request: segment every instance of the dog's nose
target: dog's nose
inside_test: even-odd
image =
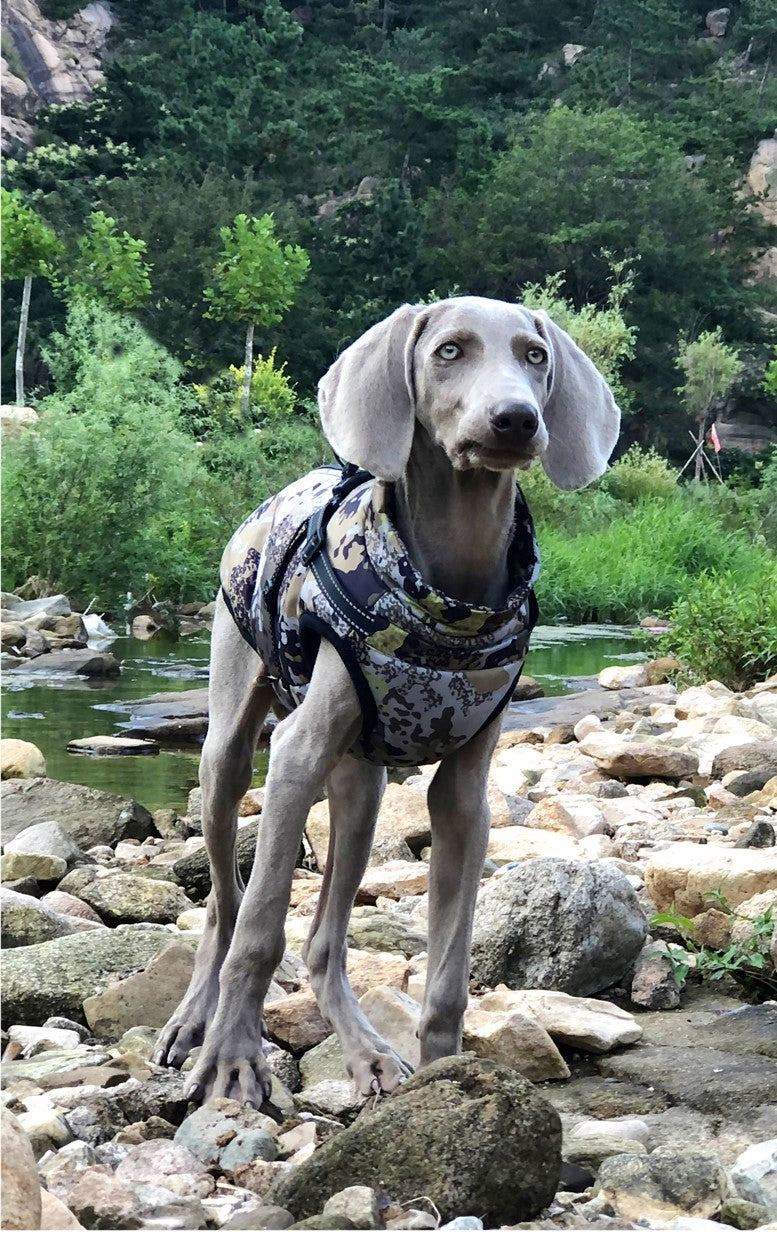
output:
[[[539,422],[538,411],[531,403],[505,400],[495,405],[490,412],[491,427],[496,434],[514,444],[527,444],[537,432]]]

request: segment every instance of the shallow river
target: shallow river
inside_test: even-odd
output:
[[[121,636],[109,646],[123,666],[120,678],[94,681],[71,679],[55,683],[6,676],[2,702],[2,736],[21,738],[35,743],[44,753],[49,777],[108,790],[137,800],[152,811],[164,806],[183,810],[189,790],[197,783],[198,747],[164,748],[158,756],[100,758],[66,753],[66,744],[76,738],[115,733],[127,714],[113,710],[117,702],[141,698],[160,691],[181,690],[203,685],[207,678],[209,633],[203,632],[175,639],[160,633],[147,641]],[[609,626],[537,627],[525,671],[543,684],[548,695],[563,695],[579,687],[574,679],[597,673],[604,665],[643,658],[643,645],[633,638],[630,628]],[[266,751],[257,752],[255,783],[260,783],[266,767]]]

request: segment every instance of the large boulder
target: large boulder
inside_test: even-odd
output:
[[[727,1191],[725,1172],[718,1158],[713,1155],[672,1145],[658,1148],[650,1154],[619,1154],[606,1159],[601,1166],[598,1178],[598,1190],[610,1205],[629,1223],[647,1219],[652,1224],[668,1225],[676,1217],[709,1218],[719,1212]]]
[[[708,894],[720,889],[730,905],[734,908],[758,894],[777,889],[777,847],[736,849],[713,845],[704,846],[682,841],[653,853],[645,868],[645,880],[649,894],[659,911],[674,909],[677,913],[691,917],[701,914],[707,907]]]
[[[712,764],[712,777],[716,780],[720,779],[729,772],[743,770],[756,772],[763,777],[762,785],[777,774],[777,740],[767,741],[745,742],[727,747],[715,755]]]
[[[142,968],[170,942],[170,932],[161,925],[129,925],[115,929],[101,928],[12,950],[5,956],[2,971],[2,1024],[6,1026],[16,1023],[39,1025],[50,1016],[66,1017],[84,1023],[83,1001],[102,990],[114,980]]]
[[[555,859],[527,861],[488,882],[478,895],[475,912],[471,970],[475,979],[491,987],[503,983],[514,989],[537,988],[584,996],[600,991],[620,979],[643,947],[648,925],[629,880],[614,865]]]
[[[77,845],[84,849],[97,845],[112,845],[126,837],[143,839],[153,831],[153,820],[148,811],[137,803],[114,794],[58,780],[37,777],[29,780],[16,780],[5,782],[0,786],[0,797],[2,801],[2,841],[4,845],[24,830],[34,824],[55,820]]]
[[[393,1200],[403,1201],[420,1194],[433,1200],[444,1222],[463,1214],[479,1214],[488,1228],[531,1219],[552,1200],[560,1173],[561,1128],[558,1114],[523,1077],[511,1069],[466,1055],[441,1059],[421,1070],[387,1101],[323,1145],[311,1159],[277,1180],[263,1200],[285,1207],[299,1220],[320,1213],[331,1195],[353,1185],[383,1188]]]
[[[677,748],[656,740],[637,741],[608,732],[597,732],[589,733],[580,744],[581,752],[592,757],[600,770],[611,776],[627,779],[638,779],[659,778],[663,780],[676,780],[695,774],[700,766],[698,756],[690,751]]]
[[[2,1227],[7,1229],[36,1230],[40,1228],[41,1210],[41,1193],[36,1162],[28,1136],[14,1115],[4,1106],[1,1113],[0,1131],[2,1144]]]
[[[0,779],[5,780],[21,778],[45,777],[46,773],[45,759],[39,748],[32,743],[16,739],[9,738],[0,740]]]
[[[111,871],[81,886],[77,895],[98,912],[108,925],[131,922],[172,923],[186,910],[194,907],[179,885],[167,880],[147,877],[130,873]]]

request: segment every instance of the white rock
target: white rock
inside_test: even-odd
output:
[[[625,1117],[621,1119],[586,1120],[572,1127],[572,1134],[576,1139],[589,1137],[612,1136],[635,1141],[640,1141],[648,1147],[651,1139],[649,1127],[644,1121],[638,1119]]]
[[[74,1030],[41,1027],[21,1025],[13,1025],[8,1029],[9,1041],[18,1042],[22,1048],[22,1055],[26,1058],[40,1050],[53,1049],[62,1049],[66,1050],[78,1048],[81,1041],[80,1035]]]
[[[567,1079],[570,1075],[569,1069],[552,1040],[539,1021],[529,1010],[522,1010],[516,1006],[494,1006],[487,1008],[474,1004],[467,1009],[464,1019],[463,1049],[474,1051],[478,1056],[515,1069],[534,1082],[555,1079]]]
[[[742,1198],[764,1206],[777,1218],[777,1139],[753,1144],[737,1158],[731,1169],[731,1177],[738,1193]]]
[[[420,1058],[420,1044],[417,1034],[421,1010],[420,1005],[408,995],[387,986],[378,986],[366,992],[359,1000],[359,1005],[367,1018],[374,1027],[394,1048],[401,1057],[414,1068],[418,1066]]]
[[[643,1031],[631,1014],[604,1000],[571,996],[561,991],[528,989],[516,991],[501,986],[481,998],[480,1008],[485,1011],[518,1011],[536,1018],[551,1037],[576,1048],[594,1053],[605,1053],[617,1047],[632,1044],[641,1039]]]
[[[364,1186],[352,1186],[344,1189],[330,1197],[325,1203],[323,1211],[324,1215],[330,1215],[350,1219],[358,1230],[378,1229],[382,1228],[376,1193],[372,1188]]]
[[[733,692],[722,683],[713,680],[702,686],[691,687],[681,692],[675,700],[675,714],[678,719],[684,719],[695,716],[702,716],[710,713],[717,714],[716,709],[721,702],[726,704],[734,698]]]
[[[706,909],[705,894],[721,888],[729,904],[735,907],[758,894],[777,889],[777,847],[766,849],[736,849],[710,844],[702,846],[686,842],[679,842],[659,851],[653,851],[646,866],[645,879],[648,892],[659,911],[668,910],[674,905],[678,913],[692,918]]]
[[[596,714],[588,714],[580,719],[574,726],[574,734],[577,741],[579,742],[590,733],[602,728],[602,721]]]
[[[1,739],[0,744],[0,779],[46,777],[45,759],[39,748],[32,743],[18,739]]]
[[[626,688],[643,687],[648,686],[648,677],[647,670],[644,664],[624,665],[607,667],[598,674],[598,682],[600,687],[611,690],[618,690]]]
[[[564,857],[573,859],[579,856],[579,849],[575,840],[571,837],[557,833],[519,826],[496,829],[491,833],[488,844],[488,856],[498,864],[544,857]]]

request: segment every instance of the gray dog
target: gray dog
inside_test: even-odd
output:
[[[322,469],[264,504],[238,531],[225,556],[212,641],[209,729],[201,761],[203,827],[213,876],[206,925],[189,990],[159,1037],[154,1061],[180,1067],[193,1047],[204,1043],[186,1091],[196,1101],[223,1094],[257,1106],[269,1095],[271,1077],[262,1053],[262,1004],[284,947],[284,923],[302,832],[311,806],[325,784],[330,812],[330,855],[304,955],[318,1004],[339,1037],[347,1069],[361,1095],[389,1093],[411,1070],[365,1018],[346,979],[346,936],[350,910],[368,860],[388,763],[438,762],[428,795],[432,835],[427,983],[419,1032],[421,1064],[460,1051],[474,905],[490,829],[485,785],[502,715],[520,671],[534,617],[532,586],[538,566],[530,518],[515,483],[515,471],[539,459],[551,480],[562,489],[582,488],[603,473],[619,432],[619,411],[607,385],[586,355],[544,313],[490,299],[461,297],[426,306],[403,306],[351,345],[322,379],[318,392],[323,430],[336,453],[363,473]],[[256,739],[272,703],[284,717],[275,729],[254,865],[245,889],[235,864],[236,806],[250,783]]]

